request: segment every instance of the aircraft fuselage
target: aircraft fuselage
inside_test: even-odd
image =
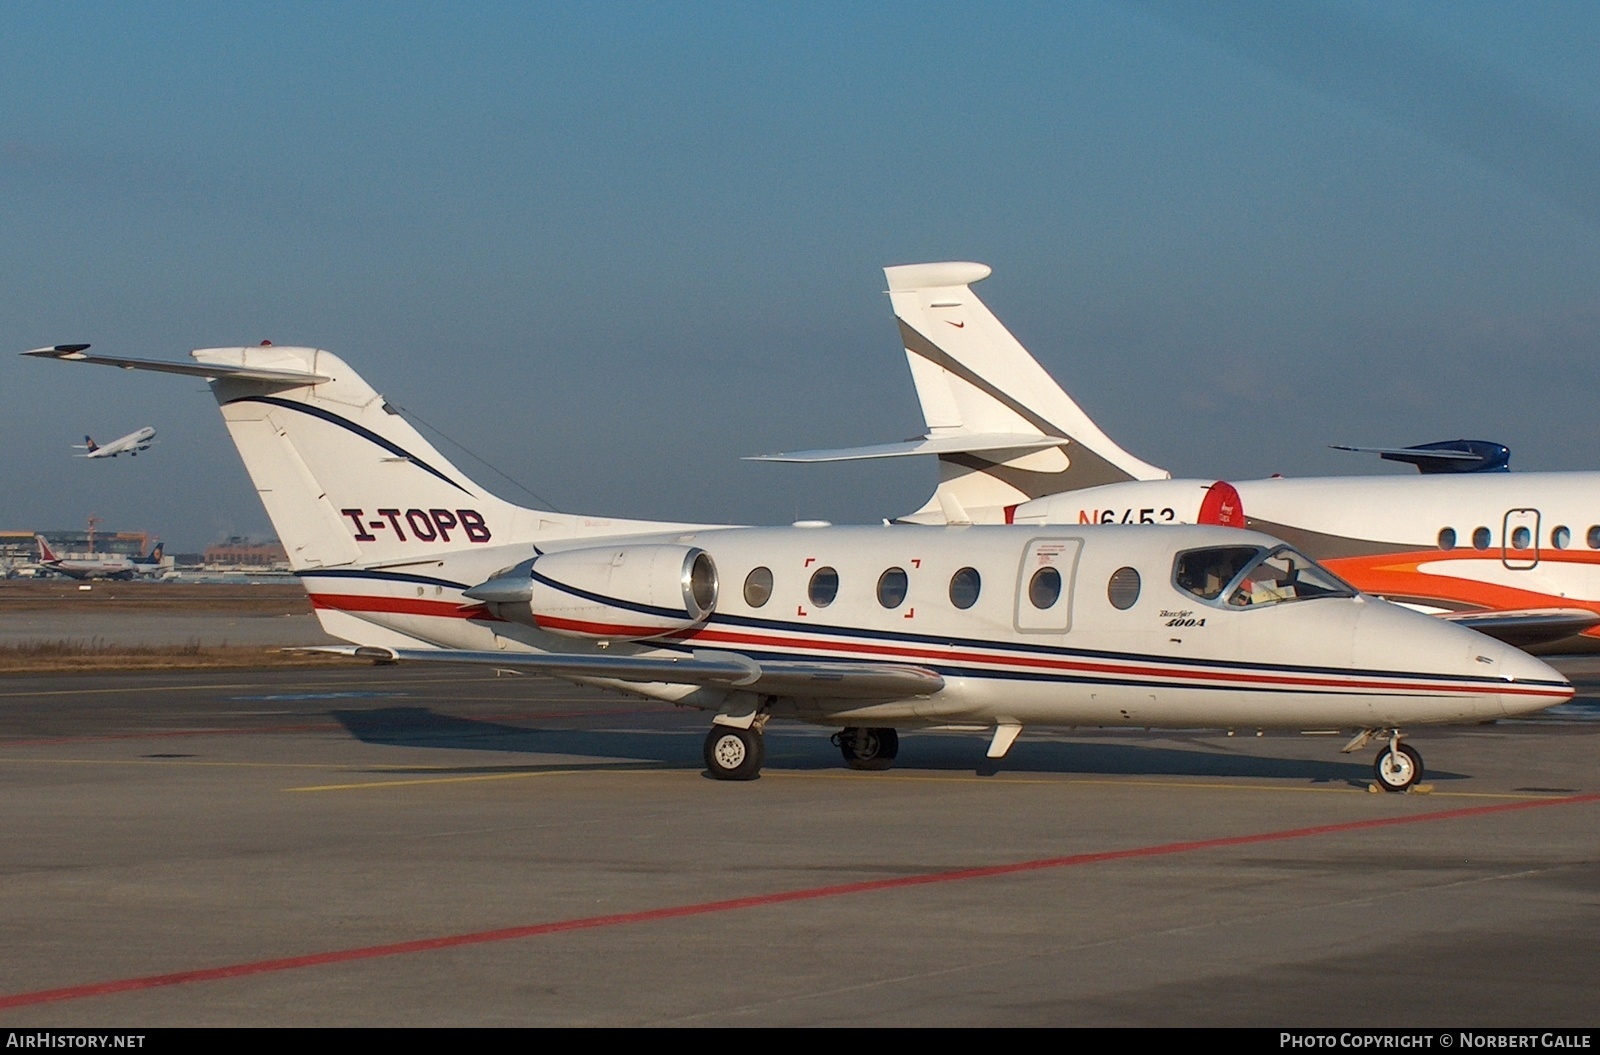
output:
[[[1251,532],[1203,527],[1171,531],[1135,528],[897,527],[700,529],[660,536],[552,541],[530,565],[533,574],[574,550],[623,564],[661,546],[703,550],[715,564],[716,591],[711,613],[699,620],[659,593],[647,601],[596,580],[563,584],[573,600],[477,604],[462,594],[520,554],[513,548],[448,557],[423,574],[345,569],[300,573],[319,612],[351,616],[440,647],[486,652],[547,651],[685,655],[711,649],[766,660],[820,659],[902,664],[934,670],[945,685],[927,696],[856,703],[820,694],[773,700],[772,714],[825,723],[948,724],[1009,722],[1104,726],[1349,727],[1482,720],[1545,707],[1569,694],[1549,684],[1549,669],[1500,642],[1366,598],[1333,596],[1240,606],[1184,590],[1174,577],[1178,554],[1218,548],[1273,548],[1275,541]],[[628,685],[628,690],[715,710],[727,701],[723,691],[677,685]],[[1060,577],[1057,597],[1035,595],[1034,576],[1049,567]],[[1123,584],[1118,606],[1112,599],[1114,575]]]

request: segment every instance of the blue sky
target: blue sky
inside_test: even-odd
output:
[[[104,353],[181,359],[192,347],[274,341],[330,348],[397,402],[566,511],[733,522],[870,521],[919,506],[933,486],[931,463],[787,467],[739,462],[740,454],[902,439],[922,428],[883,289],[882,265],[940,259],[977,259],[996,268],[978,292],[1114,439],[1174,474],[1223,478],[1386,471],[1326,443],[1407,444],[1466,435],[1509,442],[1521,470],[1600,468],[1593,404],[1600,380],[1600,64],[1600,6],[1578,3],[1085,3],[1060,4],[5,4],[0,17],[0,350],[86,340]],[[0,528],[79,527],[92,511],[110,527],[150,530],[182,548],[270,528],[201,383],[25,360],[0,353]],[[71,459],[70,444],[147,424],[162,434],[150,455],[95,464]],[[512,500],[532,501],[441,442],[463,468]]]

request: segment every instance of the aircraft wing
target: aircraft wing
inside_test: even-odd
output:
[[[1517,647],[1524,647],[1557,641],[1580,633],[1600,624],[1600,614],[1586,609],[1535,609],[1461,612],[1442,614],[1440,618],[1475,630]]]
[[[697,650],[688,656],[575,655],[441,649],[418,649],[363,646],[327,646],[309,650],[393,662],[437,662],[484,665],[563,677],[599,678],[642,683],[667,683],[723,687],[776,695],[860,699],[892,699],[933,694],[944,686],[944,679],[933,670],[909,665],[869,663],[755,660],[729,652]]]
[[[201,377],[209,379],[224,377],[273,382],[284,382],[299,385],[326,382],[330,377],[309,372],[281,369],[242,367],[213,364],[175,362],[84,354],[89,344],[74,344],[24,351],[20,355],[113,366],[125,369],[136,369]]]
[[[815,463],[911,456],[1011,450],[1035,450],[1061,446],[1071,442],[1068,438],[1030,433],[962,433],[940,436],[927,436],[899,442],[851,448],[811,450],[746,457],[742,460],[800,463]]]

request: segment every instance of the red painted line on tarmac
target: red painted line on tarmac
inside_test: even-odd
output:
[[[1472,807],[1401,817],[1377,818],[1279,831],[1154,845],[1130,849],[1081,854],[772,893],[739,898],[583,918],[318,953],[217,967],[0,996],[0,1010],[150,989],[536,937],[553,934],[646,923],[784,904],[1150,857],[1156,857],[1438,821],[1457,820],[1555,806],[1600,802],[1600,792],[1581,795]]]

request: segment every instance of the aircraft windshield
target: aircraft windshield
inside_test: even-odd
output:
[[[1201,599],[1216,604],[1225,599],[1229,607],[1252,607],[1322,597],[1354,597],[1356,591],[1308,558],[1287,546],[1280,546],[1270,550],[1253,547],[1222,547],[1184,552],[1177,557],[1174,572],[1174,584]]]

